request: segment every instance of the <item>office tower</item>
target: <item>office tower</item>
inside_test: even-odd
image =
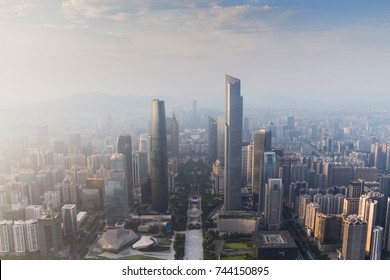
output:
[[[35,220],[39,218],[43,213],[43,209],[42,205],[29,205],[25,208],[26,220],[34,219]]]
[[[18,253],[26,253],[25,231],[25,222],[20,220],[21,221],[14,221],[13,230],[13,236],[15,244],[15,252]]]
[[[171,146],[172,157],[178,158],[179,156],[179,125],[175,115],[175,113],[173,113],[172,121],[171,134],[171,142],[172,148]]]
[[[76,205],[74,204],[65,204],[61,209],[63,225],[63,228],[64,236],[75,236],[77,233],[77,214]]]
[[[345,199],[344,200],[343,211],[343,215],[346,216],[353,215],[353,214],[357,215],[359,210],[359,204],[360,198],[347,198]]]
[[[153,210],[162,213],[168,211],[168,169],[167,146],[166,126],[165,111],[165,106],[164,102],[157,99],[152,100],[152,114],[151,118],[152,122],[151,133],[151,177],[152,199],[152,204]]]
[[[31,252],[35,252],[38,251],[39,247],[38,246],[38,223],[36,219],[25,220],[26,243],[27,247],[27,251]]]
[[[227,75],[225,77],[225,156],[225,171],[224,175],[225,177],[224,206],[225,210],[228,211],[241,210],[241,194],[242,176],[241,172],[242,158],[242,134],[243,112],[243,98],[240,92],[240,80]]]
[[[246,161],[247,163],[247,169],[246,178],[247,186],[248,186],[252,187],[253,181],[252,183],[253,175],[253,143],[252,143],[247,146],[247,157]]]
[[[316,221],[314,235],[315,238],[320,244],[333,243],[341,241],[342,233],[343,219],[341,215],[335,215],[329,214],[317,213],[316,217]]]
[[[213,190],[214,194],[223,194],[224,188],[224,170],[223,170],[221,162],[218,160],[216,160],[213,164],[211,175],[211,181],[213,186]]]
[[[134,193],[133,189],[132,160],[132,143],[131,136],[129,135],[121,135],[118,137],[117,144],[117,150],[119,154],[123,154],[125,158],[125,168],[126,184],[128,199],[129,207],[130,211],[134,206],[134,197],[133,199]]]
[[[247,117],[244,118],[243,127],[243,141],[250,142],[252,141],[252,137],[249,127],[249,118]]]
[[[99,199],[98,200],[98,204],[89,205],[89,207],[96,208],[102,207],[104,203],[104,199],[105,195],[104,190],[105,192],[105,184],[104,179],[98,178],[89,178],[87,179],[86,180],[86,184],[84,189],[93,190],[98,190]],[[85,202],[83,199],[83,207],[85,203]]]
[[[282,206],[283,208],[282,199],[283,195],[282,180],[279,178],[269,178],[267,185],[266,183],[265,195],[264,218],[264,222],[266,229],[271,231],[275,231],[279,230],[282,222]]]
[[[63,244],[63,240],[61,226],[61,218],[59,214],[51,212],[51,213],[42,217],[38,219],[38,243],[40,254],[43,256],[48,256],[54,253],[54,256],[58,256],[60,250],[62,250]]]
[[[225,117],[221,116],[220,115],[217,119],[217,158],[222,164],[223,166],[225,163],[225,154],[224,156],[225,150]]]
[[[114,154],[110,160],[110,175],[105,181],[105,201],[104,199],[106,218],[108,225],[112,225],[116,223],[119,219],[126,219],[129,213],[129,208],[126,179],[125,173],[126,163],[125,156],[121,154]]]
[[[138,151],[137,152],[133,152],[133,185],[136,196],[137,197],[139,198],[141,194],[141,187],[143,183],[147,180],[148,174],[147,152]]]
[[[242,161],[241,170],[243,186],[247,186],[247,182],[248,164],[247,166],[248,161],[247,160],[249,151],[248,148],[249,147],[247,143],[243,143],[242,150]]]
[[[365,260],[365,249],[367,233],[367,222],[360,217],[356,215],[349,215],[344,221],[343,233],[342,254],[342,258],[345,260]]]
[[[276,160],[276,156],[275,152],[265,152],[264,155],[264,178],[265,182],[267,182],[269,178],[276,178],[277,176],[276,171],[276,167],[277,163]]]
[[[347,193],[347,198],[360,198],[364,191],[364,181],[351,181],[348,186]]]
[[[88,189],[84,188],[81,192],[82,204],[82,209],[87,210],[97,210],[102,207],[102,202],[100,199],[99,190],[97,189]]]
[[[208,129],[208,162],[210,165],[214,163],[217,159],[217,131],[218,126],[216,121],[214,118],[210,117],[209,116]]]
[[[148,174],[150,174],[150,170],[151,158],[150,159],[151,153],[151,136],[148,134],[141,134],[140,136],[139,147],[139,151],[146,152],[147,154],[147,158]]]
[[[264,193],[265,181],[263,181],[264,177],[263,170],[264,172],[264,152],[271,152],[271,131],[262,129],[257,131],[254,133],[253,154],[253,173],[252,186],[254,199],[254,203],[258,206],[258,210],[263,213],[264,210]]]
[[[386,200],[390,195],[390,177],[389,175],[385,175],[380,178],[380,191],[384,196]]]
[[[381,259],[381,255],[383,243],[383,228],[379,226],[375,226],[372,231],[372,238],[371,242],[370,259],[373,260],[379,260]]]
[[[314,231],[316,223],[316,219],[317,213],[321,212],[321,207],[318,203],[314,202],[310,202],[312,203],[307,204],[306,208],[305,225],[306,230],[309,236],[311,236]]]

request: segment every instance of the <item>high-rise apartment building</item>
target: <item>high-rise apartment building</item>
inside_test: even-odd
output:
[[[38,223],[36,219],[29,219],[31,220],[26,220],[25,223],[26,240],[27,250],[30,252],[34,252],[38,251],[39,247],[38,246]]]
[[[264,173],[263,175],[264,169],[264,152],[271,152],[271,131],[263,129],[257,131],[254,133],[253,154],[253,169],[252,173],[253,177],[252,182],[253,195],[254,199],[254,204],[258,206],[258,210],[263,213],[264,209],[264,194],[265,188]]]
[[[264,222],[266,229],[271,231],[275,231],[279,230],[282,222],[282,208],[283,206],[282,201],[283,193],[282,180],[279,178],[269,178],[267,185],[266,183],[265,195],[264,218]]]
[[[27,205],[25,209],[26,216],[26,220],[34,219],[37,220],[43,213],[43,209],[42,205]]]
[[[13,227],[13,221],[1,220],[0,223],[0,241],[1,239],[0,246],[0,252],[1,254],[6,253],[8,253],[13,250],[14,247],[12,225]]]
[[[344,221],[343,233],[342,256],[343,260],[365,260],[365,249],[367,233],[367,222],[360,217],[356,215],[349,215]]]
[[[356,215],[358,214],[359,208],[359,203],[360,199],[358,198],[348,198],[344,199],[343,211],[343,215],[347,216],[355,214]]]
[[[152,119],[151,136],[151,178],[152,200],[152,204],[153,210],[162,213],[168,211],[168,168],[167,145],[166,125],[165,110],[165,106],[164,102],[155,98],[152,102],[152,114],[151,121]]]
[[[225,160],[225,170],[224,177],[225,175],[224,207],[226,211],[241,210],[241,194],[242,176],[241,172],[242,158],[242,135],[243,113],[243,98],[241,95],[240,80],[236,78],[226,75],[225,78],[225,154],[224,152]]]
[[[134,206],[134,200],[133,181],[133,177],[132,172],[133,174],[132,165],[132,140],[130,135],[120,135],[117,140],[117,150],[119,154],[123,154],[125,158],[125,168],[126,184],[128,199],[129,207],[131,210]]]
[[[341,241],[342,235],[342,231],[343,219],[341,215],[326,214],[320,213],[316,213],[316,221],[314,235],[315,239],[321,244],[329,243],[333,243]]]
[[[317,213],[321,212],[321,207],[318,203],[314,202],[310,202],[312,203],[307,204],[306,208],[305,225],[306,230],[309,236],[313,234],[315,227],[316,223],[316,219]]]
[[[383,243],[383,227],[377,226],[375,226],[372,231],[372,237],[370,255],[370,259],[373,260],[379,260],[381,259],[381,255]]]

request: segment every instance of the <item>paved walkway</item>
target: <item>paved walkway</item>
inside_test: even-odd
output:
[[[186,234],[185,241],[185,247],[184,260],[202,260],[203,258],[203,233],[201,229],[197,230],[188,230],[184,233]]]

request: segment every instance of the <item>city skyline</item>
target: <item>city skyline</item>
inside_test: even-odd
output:
[[[366,101],[384,96],[390,91],[386,75],[389,71],[390,57],[388,51],[390,28],[389,10],[390,4],[386,1],[378,1],[374,4],[360,1],[325,2],[287,1],[280,0],[270,1],[167,1],[157,4],[147,1],[75,1],[69,0],[34,3],[30,0],[0,2],[0,30],[3,35],[3,43],[0,48],[2,82],[0,88],[3,95],[0,105],[41,102],[92,92],[101,92],[114,95],[149,96],[156,94],[173,98],[180,95],[206,97],[220,92],[219,79],[222,73],[232,73],[245,81],[243,91],[248,99],[262,98],[266,100],[271,94],[291,99],[297,96],[312,100],[334,99],[341,101]],[[168,82],[173,75],[179,78],[175,84]],[[149,83],[152,76],[155,83]]]

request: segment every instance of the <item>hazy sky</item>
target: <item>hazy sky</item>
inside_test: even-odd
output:
[[[118,95],[156,95],[160,96],[187,95],[192,99],[214,95],[224,96],[224,74],[230,74],[241,79],[243,96],[263,98],[269,94],[310,96],[314,98],[361,98],[364,94],[370,98],[379,98],[385,94],[390,95],[390,1],[352,1],[326,0],[277,1],[159,0],[67,0],[63,1],[49,0],[0,0],[0,104],[9,104],[46,101],[87,92],[100,92]]]

